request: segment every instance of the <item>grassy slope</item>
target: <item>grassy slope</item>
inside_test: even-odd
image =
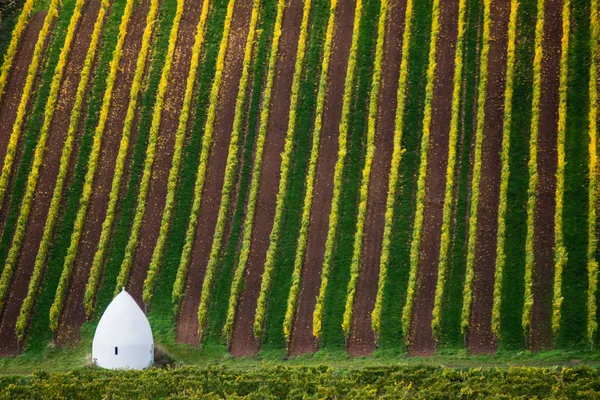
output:
[[[447,285],[442,310],[442,321],[440,343],[441,347],[463,347],[463,336],[460,331],[460,322],[462,303],[462,295],[465,276],[465,269],[466,255],[469,181],[471,168],[472,135],[474,128],[474,116],[473,109],[476,99],[478,66],[477,59],[479,54],[478,47],[482,33],[479,27],[482,21],[482,5],[475,0],[469,0],[468,6],[465,39],[463,82],[461,106],[462,114],[459,127],[460,131],[460,149],[458,154],[460,158],[457,164],[455,196],[455,220],[452,229],[452,261],[448,269]]]
[[[524,285],[526,218],[528,176],[526,172],[529,158],[529,136],[531,113],[534,43],[534,35],[537,5],[535,0],[521,0],[519,6],[517,28],[517,41],[515,59],[515,75],[513,105],[513,115],[509,166],[511,172],[508,187],[508,201],[506,219],[507,232],[506,241],[506,263],[504,270],[501,310],[501,339],[499,344],[501,349],[521,349],[524,345],[524,339],[521,322],[524,297]]]
[[[424,96],[430,32],[431,28],[431,0],[415,2],[414,8],[413,27],[409,58],[409,71],[403,140],[402,147],[405,151],[400,164],[397,198],[394,213],[394,222],[387,280],[385,288],[382,313],[381,332],[379,343],[380,349],[397,349],[403,346],[401,323],[402,308],[405,302],[408,277],[408,264],[410,249],[410,235],[412,231],[412,221],[414,213],[414,196],[416,188],[416,172],[418,167]]]
[[[567,126],[565,148],[566,163],[565,170],[564,227],[564,238],[568,251],[568,262],[564,269],[562,293],[564,298],[561,313],[561,326],[558,344],[561,347],[582,343],[585,339],[587,316],[587,247],[588,241],[587,230],[581,228],[587,224],[588,210],[587,205],[588,175],[588,151],[589,135],[588,131],[589,77],[590,57],[589,40],[590,36],[589,21],[590,1],[574,0],[571,6],[571,39],[569,51],[569,68],[567,104]]]
[[[322,348],[342,348],[345,343],[345,336],[341,326],[343,317],[347,287],[350,273],[349,268],[352,259],[361,174],[364,162],[364,146],[366,142],[366,128],[368,101],[371,82],[371,72],[373,68],[376,28],[380,6],[379,1],[369,1],[363,5],[363,13],[361,21],[359,34],[353,98],[351,106],[347,153],[344,169],[344,180],[340,202],[340,213],[330,281],[327,291],[324,310],[322,344]]]

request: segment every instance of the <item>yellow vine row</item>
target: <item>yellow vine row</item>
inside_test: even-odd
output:
[[[283,205],[285,202],[285,191],[287,187],[287,173],[286,175],[286,182],[280,181],[280,183],[277,202],[276,217],[270,238],[271,240],[269,248],[267,252],[265,266],[262,278],[260,291],[255,313],[254,328],[255,337],[259,337],[261,332],[266,310],[267,297],[270,286],[272,274],[275,267],[275,254],[279,237],[279,228],[283,215]],[[302,21],[308,23],[308,14],[305,9]],[[305,42],[303,43],[302,53],[304,51]],[[283,196],[279,202],[279,195]],[[310,0],[307,5],[310,9]],[[277,229],[275,229],[275,225],[277,225]],[[275,236],[275,231],[277,235]]]
[[[448,256],[451,239],[450,234],[455,176],[455,170],[457,154],[456,150],[458,139],[458,125],[460,113],[463,66],[463,55],[464,45],[466,9],[466,0],[460,0],[459,5],[458,28],[454,66],[452,103],[451,120],[448,145],[448,162],[446,172],[446,181],[443,210],[440,244],[440,251],[438,268],[438,272],[432,316],[432,331],[435,339],[438,340],[440,334],[442,315],[442,306],[446,281],[446,273],[449,261]]]
[[[150,268],[155,264],[159,264],[166,241],[166,237],[168,233],[172,211],[175,204],[175,193],[179,172],[188,118],[199,59],[199,54],[204,35],[198,30],[196,34],[196,53],[191,65],[187,80],[186,95],[182,112],[180,118],[177,132],[174,156],[169,174],[167,198],[163,212],[159,237],[153,253]],[[211,142],[214,122],[216,115],[217,103],[224,70],[224,63],[227,50],[229,34],[235,6],[235,0],[230,0],[228,6],[224,24],[223,35],[221,39],[216,65],[215,77],[211,89],[210,100],[200,158],[200,164],[206,163]],[[173,290],[173,298],[180,302],[183,296],[183,284],[180,288],[176,285]]]
[[[386,202],[385,224],[382,242],[382,247],[378,283],[378,287],[375,304],[371,314],[371,326],[374,333],[378,339],[381,327],[381,316],[382,312],[385,288],[391,243],[391,237],[393,225],[396,194],[399,176],[399,168],[402,155],[404,151],[402,148],[402,137],[404,125],[404,112],[405,108],[408,79],[408,65],[411,38],[412,34],[413,7],[413,0],[407,0],[405,15],[405,24],[402,42],[402,54],[397,94],[397,105],[396,109],[392,159],[390,168],[388,190]]]
[[[166,72],[166,64],[161,81],[164,77],[164,93],[160,99],[160,104],[158,97],[155,107],[143,175],[139,193],[137,209],[128,243],[126,249],[123,264],[132,262],[135,250],[138,244],[140,230],[145,212],[146,203],[146,199],[149,189],[153,162],[155,157],[156,147],[159,137],[160,118],[169,77],[171,66],[170,61]],[[197,26],[195,40],[192,50],[192,63],[196,66],[190,67],[188,79],[193,81],[190,87],[193,92],[193,82],[196,76],[198,61],[204,39],[206,21],[210,7],[210,0],[205,0],[203,4],[200,18]],[[152,264],[149,268],[144,284],[143,295],[143,299],[146,304],[150,303],[152,298],[155,281],[158,275],[159,268],[159,264]],[[184,106],[188,111],[191,97],[187,96],[187,91],[184,100]],[[169,54],[172,54],[170,47]]]
[[[350,112],[354,83],[354,79],[359,36],[362,14],[363,0],[357,0],[354,17],[352,40],[346,74],[344,88],[344,92],[341,119],[339,126],[339,137],[338,142],[339,150],[334,172],[333,195],[324,257],[321,278],[321,283],[313,315],[313,335],[317,338],[321,338],[322,328],[322,321],[326,292],[333,261],[333,254],[337,232],[337,226],[339,218],[339,209],[343,180],[343,172],[347,149],[347,137],[349,129]]]
[[[379,101],[379,93],[381,85],[381,72],[384,49],[386,20],[388,12],[388,0],[382,0],[380,6],[380,14],[378,24],[376,49],[369,103],[369,109],[367,135],[367,147],[365,163],[362,174],[362,178],[360,192],[360,198],[354,242],[353,256],[350,268],[350,280],[348,284],[345,308],[342,325],[346,337],[350,336],[356,287],[360,271],[360,267],[363,247],[364,230],[367,211],[367,206],[369,195],[369,188],[372,164],[375,153],[375,145],[376,123]]]
[[[16,24],[12,32],[11,40],[5,54],[0,72],[0,100],[4,92],[5,86],[8,80],[9,73],[18,47],[21,36],[28,24],[35,0],[27,0],[22,9]]]
[[[53,19],[58,13],[57,9],[60,5],[60,1],[54,0],[47,15],[37,41],[32,61],[29,67],[26,83],[22,94],[17,116],[10,139],[4,163],[2,175],[0,179],[0,207],[7,186],[11,168],[14,158],[22,125],[24,121],[27,105],[35,78],[37,74],[38,65],[41,60],[45,42]],[[20,211],[17,227],[5,265],[0,278],[0,314],[4,307],[7,294],[12,281],[14,270],[23,236],[33,194],[37,180],[38,173],[29,174],[27,186],[28,197],[27,194],[22,201],[26,209]],[[52,89],[57,92],[62,78],[62,73],[70,47],[72,36],[72,31],[70,36],[65,37],[65,45],[61,51],[59,62],[56,67],[52,83]],[[45,116],[54,111],[57,93],[51,92],[45,111]],[[74,27],[78,20],[80,13],[75,13],[70,22],[69,28]],[[40,155],[36,148],[34,164]]]
[[[119,172],[113,179],[107,215],[102,227],[102,231],[99,245],[93,261],[92,268],[102,268],[105,253],[112,227],[119,190],[121,177],[127,152],[128,142],[131,124],[134,116],[137,97],[136,92],[136,99],[131,98],[128,111],[127,128],[127,136],[123,135],[117,163]],[[170,32],[165,64],[162,71],[154,107],[152,121],[149,136],[147,155],[155,149],[150,146],[155,146],[159,128],[162,109],[165,97],[178,35],[179,27],[184,8],[184,0],[178,0],[176,12]],[[131,235],[121,267],[114,292],[115,297],[128,282],[132,256],[130,251]],[[143,175],[138,200],[139,205],[140,196],[145,189],[146,193],[152,165],[148,166],[148,156],[145,161]],[[134,223],[142,220],[137,207]],[[144,69],[143,65],[141,71],[135,70],[140,73],[141,79]],[[141,203],[145,205],[145,198]],[[149,34],[153,33],[150,27]]]
[[[432,103],[434,90],[436,67],[436,57],[438,36],[440,28],[439,19],[440,0],[434,0],[432,12],[432,23],[429,56],[429,64],[427,74],[427,80],[425,106],[423,125],[423,133],[421,143],[421,147],[419,175],[417,186],[416,208],[410,253],[410,265],[409,278],[406,301],[402,311],[402,328],[406,343],[409,342],[413,303],[416,292],[417,274],[419,261],[421,234],[423,221],[426,178],[432,114]]]
[[[205,36],[205,28],[208,11],[208,1],[206,1],[206,10],[203,3],[202,14],[197,26],[194,46],[192,50],[192,58],[186,84],[186,89],[183,106],[176,135],[175,149],[172,163],[173,165],[169,177],[167,200],[166,204],[174,202],[175,188],[183,146],[188,117],[192,98],[201,51]],[[179,269],[172,293],[172,300],[174,304],[175,312],[177,315],[183,296],[185,279],[180,278],[181,273]],[[149,270],[147,280],[155,279],[151,275],[156,268],[151,266]],[[150,299],[146,293],[145,295],[145,301]],[[145,288],[145,293],[149,290]]]
[[[589,88],[590,105],[589,116],[589,134],[590,138],[589,147],[589,179],[588,216],[588,241],[587,258],[588,280],[587,305],[587,339],[593,345],[595,336],[597,331],[597,306],[596,299],[598,283],[598,263],[596,259],[597,245],[597,235],[596,231],[597,227],[597,190],[598,186],[597,177],[598,168],[597,151],[597,119],[598,87],[597,89],[598,75],[597,69],[598,63],[598,42],[599,38],[598,15],[598,0],[591,0],[590,19],[590,27],[591,31],[590,44],[590,54],[591,58]]]
[[[528,191],[527,214],[526,257],[525,263],[524,292],[524,305],[522,315],[522,326],[525,337],[529,337],[531,329],[531,318],[533,303],[533,269],[535,264],[534,247],[535,217],[538,177],[537,169],[538,167],[537,161],[538,139],[540,112],[541,88],[541,72],[543,51],[542,47],[544,31],[544,0],[538,0],[537,5],[537,17],[535,39],[535,51],[533,68],[534,72],[533,77],[533,88],[532,115],[530,131],[530,158],[528,164],[529,178]]]
[[[134,4],[134,0],[128,0],[121,20],[117,42],[110,65],[110,71],[107,77],[105,90],[99,116],[99,121],[94,133],[93,142],[83,187],[83,192],[81,197],[72,235],[69,249],[66,257],[74,257],[77,251],[76,247],[82,234],[86,211],[92,191],[94,177],[100,153],[102,138],[108,115],[112,98],[113,90],[116,79],[125,39],[128,23],[131,17],[132,11]],[[67,263],[67,259],[65,259],[65,264]]]
[[[327,80],[332,46],[335,12],[337,5],[337,0],[331,1],[329,15],[318,89],[315,116],[315,123],[312,134],[313,139],[308,170],[305,183],[306,191],[304,200],[301,226],[297,243],[291,287],[288,296],[286,311],[283,326],[284,335],[286,339],[286,344],[289,342],[295,315],[297,300],[300,289],[302,269],[307,242],[307,237],[309,228],[315,177],[319,148],[320,137],[322,126],[322,119],[327,88]],[[303,19],[301,43],[303,47],[301,56],[299,46],[294,77],[294,86],[296,95],[292,97],[292,101],[290,113],[290,122],[292,113],[296,113],[297,94],[302,68],[302,60],[304,56],[304,50],[307,33],[308,18],[310,11],[310,0],[307,0],[305,6],[305,14]],[[295,125],[290,128],[295,129]]]
[[[505,246],[506,228],[506,220],[508,188],[510,173],[510,166],[509,162],[510,152],[510,139],[512,120],[515,62],[516,36],[517,20],[519,0],[511,0],[511,10],[509,20],[508,33],[507,56],[506,84],[504,98],[503,137],[501,155],[501,168],[500,189],[498,211],[498,227],[496,251],[496,266],[495,270],[493,303],[491,320],[491,328],[496,338],[500,339],[501,309],[503,276],[503,272],[506,260]]]
[[[563,211],[564,189],[565,149],[565,135],[566,129],[567,107],[568,73],[568,57],[570,26],[570,0],[564,0],[562,14],[562,29],[559,95],[559,113],[557,135],[557,159],[555,217],[554,231],[555,241],[555,252],[554,256],[555,266],[553,292],[553,297],[552,328],[555,338],[558,336],[560,328],[562,298],[562,273],[568,258],[567,250],[564,244],[563,231]]]
[[[22,201],[16,229],[6,263],[11,269],[16,265],[23,240],[25,236],[25,231],[39,176],[39,171],[42,165],[49,131],[56,107],[56,104],[65,66],[81,13],[85,1],[81,0],[76,3],[75,9],[68,26],[64,44],[59,57],[59,61],[55,69],[48,100],[46,104],[43,124],[36,147],[33,165],[28,177],[26,192]],[[44,267],[45,255],[43,260],[38,261],[37,255],[33,272],[29,282],[27,295],[22,304],[15,328],[15,333],[19,341],[23,339],[27,326],[29,314],[34,302]],[[108,3],[104,1],[95,26],[99,35],[101,26]],[[53,210],[51,202],[48,217],[53,212],[57,212],[57,204]],[[44,235],[40,244],[41,250],[46,235]],[[59,166],[58,182],[62,172]],[[69,137],[67,134],[66,146]],[[77,110],[77,118],[80,110]],[[91,42],[90,47],[95,45]],[[63,174],[66,176],[66,169]]]
[[[216,227],[206,272],[202,287],[201,299],[198,309],[199,334],[201,338],[207,316],[211,290],[219,259],[230,201],[230,192],[233,187],[238,163],[238,143],[243,121],[243,110],[245,99],[247,77],[243,75],[243,84],[240,84],[234,120],[234,125],[228,155],[226,173],[224,182]],[[268,122],[274,78],[279,47],[279,42],[282,32],[282,24],[285,5],[285,0],[279,0],[268,65],[266,86],[263,93],[263,106],[260,117],[260,124],[257,149],[255,153],[255,164],[262,164],[262,155]],[[185,261],[185,270],[189,261],[189,255],[186,261],[182,256],[182,263]],[[249,36],[247,46],[250,51],[251,45]],[[247,65],[243,66],[245,72]],[[187,251],[191,250],[191,244]],[[250,52],[246,54],[250,56]]]
[[[16,153],[22,126],[25,121],[27,107],[37,74],[39,65],[42,60],[46,41],[52,25],[53,20],[58,16],[58,10],[62,3],[62,0],[53,0],[46,16],[41,30],[40,30],[31,61],[29,66],[26,81],[23,90],[15,119],[6,152],[0,176],[0,209],[1,209],[8,185],[14,160],[16,156]],[[0,284],[0,311],[2,308],[2,301],[4,297],[3,288],[3,281]]]
[[[482,146],[484,137],[485,121],[485,109],[487,92],[488,72],[488,61],[490,37],[491,14],[491,0],[484,0],[483,41],[480,58],[480,68],[477,107],[477,119],[475,145],[475,149],[471,187],[470,209],[469,216],[469,229],[467,247],[466,274],[463,290],[463,301],[461,317],[461,332],[464,334],[469,326],[471,314],[472,294],[473,284],[475,273],[474,269],[477,241],[478,215],[478,210],[480,191],[482,155]]]

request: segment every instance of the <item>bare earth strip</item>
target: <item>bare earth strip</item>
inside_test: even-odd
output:
[[[473,297],[467,343],[468,351],[474,354],[490,354],[496,351],[496,343],[491,328],[496,253],[498,208],[500,185],[501,162],[500,155],[502,145],[504,110],[504,93],[506,81],[506,71],[508,36],[508,22],[510,14],[510,2],[492,2],[490,10],[492,21],[490,31],[492,39],[489,46],[487,95],[486,93],[484,136],[482,147],[481,173],[477,236],[474,268]]]
[[[324,256],[329,223],[329,217],[333,195],[333,185],[335,166],[337,160],[339,125],[341,117],[346,72],[352,39],[355,5],[355,1],[346,0],[338,2],[333,41],[333,45],[328,75],[328,86],[323,117],[323,127],[320,140],[319,156],[317,165],[310,224],[308,234],[307,246],[302,273],[302,288],[299,299],[296,318],[293,327],[289,352],[292,356],[315,352],[317,348],[317,341],[313,334],[313,314],[320,285],[320,278]]]
[[[392,158],[398,83],[402,53],[402,37],[404,29],[404,19],[406,4],[406,0],[394,0],[390,2],[386,28],[384,55],[382,67],[382,78],[376,127],[375,144],[375,152],[369,186],[369,194],[361,263],[355,298],[351,334],[348,343],[348,351],[351,356],[361,356],[370,354],[375,350],[376,346],[375,336],[371,328],[371,312],[374,306],[377,290],[386,208],[386,202],[388,190],[388,176]]]
[[[538,180],[535,219],[534,247],[535,263],[533,275],[533,290],[534,300],[531,319],[532,339],[531,347],[535,351],[552,347],[552,332],[551,325],[554,267],[554,229],[555,197],[557,161],[557,143],[559,92],[559,81],[562,29],[561,25],[562,17],[562,0],[545,0],[545,12],[541,88],[540,116],[538,146]]]
[[[427,168],[427,174],[419,268],[417,274],[417,285],[411,329],[411,355],[429,355],[435,352],[436,345],[432,332],[431,324],[438,268],[446,173],[453,90],[455,47],[457,37],[459,4],[457,0],[448,1],[444,0],[440,2],[440,29],[436,57],[437,67],[434,88],[430,141]]]
[[[106,213],[113,174],[129,99],[130,89],[136,67],[137,60],[150,2],[145,0],[134,8],[131,20],[128,26],[118,73],[114,87],[112,100],[103,138],[101,151],[92,194],[80,245],[66,297],[64,308],[55,339],[58,344],[76,341],[79,337],[79,328],[86,318],[83,301],[85,286],[101,232],[102,223]],[[134,141],[135,129],[133,129],[130,141]],[[137,125],[135,121],[133,126]]]
[[[190,32],[195,32],[203,4],[203,0],[185,0],[183,13],[180,24],[171,73],[169,81],[162,114],[156,151],[156,157],[154,161],[148,194],[146,200],[146,209],[140,230],[140,238],[131,269],[131,274],[128,284],[128,292],[141,304],[143,287],[154,246],[158,238],[162,213],[166,201],[168,177],[174,151],[175,139],[186,88],[186,81],[191,62],[192,52],[195,36]]]
[[[86,51],[89,45],[96,18],[101,2],[97,0],[93,0],[86,4],[82,12],[82,18],[78,25],[69,58],[65,67],[64,76],[58,96],[55,113],[51,125],[43,164],[41,168],[37,186],[19,258],[15,268],[16,272],[0,332],[0,353],[4,354],[16,351],[17,341],[14,331],[17,318],[23,301],[27,294],[29,280],[32,275],[36,256],[42,236],[56,178],[60,164],[60,159],[70,120],[71,111],[74,103],[80,75],[85,61]]]
[[[243,62],[246,39],[249,33],[252,10],[252,0],[237,0],[235,5],[224,66],[225,75],[221,85],[213,134],[212,144],[206,171],[206,180],[204,184],[196,234],[194,240],[186,285],[186,293],[177,330],[179,340],[190,343],[197,343],[197,314],[203,280],[213,240],[213,235],[217,221],[222,189],[224,181],[228,150],[232,130],[239,84],[243,70]]]
[[[263,156],[263,169],[261,177],[261,182],[267,181],[267,187],[261,186],[256,215],[254,235],[264,230],[264,234],[258,243],[252,242],[259,248],[254,247],[247,265],[247,269],[258,255],[262,254],[262,264],[269,244],[268,240],[275,208],[275,197],[278,189],[280,155],[283,151],[288,121],[288,113],[298,37],[302,20],[303,0],[289,0],[284,12],[277,64],[271,101],[271,113],[273,117],[269,119]],[[198,320],[197,313],[201,291],[201,285],[188,285],[177,330],[178,340],[189,343],[197,343]],[[190,268],[194,268],[194,263],[202,262],[202,271],[206,267],[212,238],[205,238],[202,250],[202,258],[194,251]],[[249,319],[251,328],[254,314],[255,301]],[[210,217],[215,219],[213,226],[216,222],[216,212]],[[196,236],[197,243],[201,234],[199,231]],[[203,221],[202,207],[200,221]],[[257,284],[260,286],[260,276]]]

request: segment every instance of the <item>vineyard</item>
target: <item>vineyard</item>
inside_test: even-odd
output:
[[[0,6],[0,357],[28,355],[89,344],[95,325],[115,294],[125,287],[146,313],[160,345],[197,355],[228,354],[238,358],[272,353],[284,358],[340,349],[353,358],[386,350],[411,356],[430,356],[450,351],[486,356],[508,351],[596,353],[599,340],[598,220],[598,0],[17,0]],[[31,377],[42,393],[51,393],[71,376]],[[19,398],[19,382],[8,379],[0,397]],[[329,379],[330,371],[314,370],[294,379]],[[536,371],[543,382],[570,371]],[[470,386],[478,377],[445,371]],[[404,381],[424,384],[417,369]],[[198,380],[190,390],[217,390]],[[517,381],[523,371],[510,371]],[[260,384],[247,377],[249,388]]]

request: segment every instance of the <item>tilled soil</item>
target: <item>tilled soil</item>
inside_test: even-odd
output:
[[[54,115],[50,126],[44,159],[40,172],[30,214],[21,248],[21,253],[15,268],[15,276],[2,327],[0,331],[1,353],[16,351],[17,341],[14,330],[19,311],[22,303],[27,294],[28,284],[32,274],[36,256],[43,233],[53,191],[60,164],[60,159],[63,145],[66,138],[72,108],[74,104],[81,71],[85,62],[86,52],[90,42],[95,21],[101,2],[93,0],[85,5],[78,25],[64,72],[63,79],[59,92]]]
[[[438,38],[436,58],[437,65],[433,99],[433,108],[428,159],[425,199],[420,254],[420,261],[417,274],[417,287],[415,296],[411,329],[410,352],[413,356],[431,355],[436,351],[436,345],[432,332],[431,324],[437,278],[446,176],[448,145],[452,107],[454,63],[458,24],[459,1],[440,1],[440,30]]]
[[[330,64],[328,74],[328,85],[323,116],[323,126],[320,139],[319,154],[317,165],[310,224],[308,234],[307,246],[302,273],[302,289],[300,293],[291,339],[289,354],[293,356],[315,352],[317,348],[317,340],[313,335],[313,314],[321,281],[321,274],[333,195],[333,182],[338,150],[339,125],[341,118],[346,72],[352,39],[355,6],[355,1],[340,1],[337,7]]]
[[[473,298],[471,309],[471,317],[467,339],[467,346],[471,354],[493,354],[496,349],[496,341],[491,329],[496,253],[498,208],[501,165],[501,157],[504,111],[504,93],[505,89],[508,33],[508,22],[510,14],[510,2],[492,2],[491,7],[491,17],[492,21],[490,33],[491,37],[488,64],[488,79],[485,112],[484,138],[482,148],[482,162],[478,216],[478,223],[474,271]]]
[[[252,237],[250,246],[251,250],[246,266],[246,275],[244,285],[244,289],[241,293],[236,313],[230,350],[232,355],[236,357],[254,355],[259,351],[259,342],[254,338],[253,325],[257,301],[259,294],[267,251],[269,247],[269,237],[273,226],[276,202],[280,178],[280,166],[288,124],[291,88],[295,64],[297,45],[303,13],[303,0],[289,0],[284,15],[282,35],[280,41],[278,59],[271,102],[270,118],[267,126],[267,130],[256,210],[254,218]]]
[[[217,220],[225,175],[228,152],[235,114],[235,109],[240,80],[243,72],[243,59],[247,37],[249,33],[252,2],[246,0],[242,1],[238,0],[234,12],[225,61],[225,74],[221,86],[210,156],[206,173],[206,178],[203,189],[197,228],[194,240],[186,284],[185,295],[182,306],[182,311],[178,319],[176,332],[178,341],[185,343],[197,345],[199,341],[198,332],[198,307],[206,268],[210,254]],[[245,107],[249,104],[247,95]],[[246,85],[250,86],[251,78]],[[233,197],[234,193],[229,194]]]
[[[263,225],[262,229],[269,228],[266,234],[266,246],[259,246],[252,254],[265,254],[268,247],[268,236],[270,232],[269,222],[273,216],[279,177],[279,169],[280,155],[283,151],[288,121],[288,113],[297,44],[303,11],[303,0],[290,0],[286,6],[283,17],[282,34],[279,45],[278,58],[274,80],[270,114],[263,156],[263,173],[262,178],[267,180],[274,187],[275,191],[267,193],[260,192],[258,200],[259,209],[253,226]],[[197,342],[198,322],[196,316],[201,289],[201,285],[188,285],[187,292],[183,307],[184,312],[178,326],[178,339],[185,341]],[[211,242],[207,238],[201,241],[199,237],[202,233],[198,232],[195,247],[192,265],[201,264],[200,268],[204,271],[209,255]],[[210,226],[214,226],[216,219],[217,209],[213,210],[209,207],[205,207],[201,213],[201,221],[211,218],[215,220]],[[248,265],[255,260],[256,256],[250,255]],[[189,314],[194,317],[183,321],[183,317]],[[267,221],[258,219],[259,216],[268,217]],[[268,201],[267,205],[264,198],[273,195]],[[261,209],[269,210],[267,215]]]
[[[29,23],[22,34],[4,90],[4,94],[0,98],[0,165],[3,165],[8,145],[21,100],[25,84],[27,79],[29,66],[33,57],[34,50],[47,13],[44,11],[39,12],[32,16]],[[12,193],[8,192],[0,206],[0,228],[3,228],[6,218]],[[31,107],[31,100],[34,96],[34,89],[30,96],[28,107]],[[46,47],[51,33],[50,31],[46,40]],[[21,127],[23,132],[24,126]]]
[[[59,345],[79,340],[79,329],[86,318],[83,301],[84,294],[89,272],[97,247],[104,219],[106,214],[117,154],[119,149],[122,131],[129,101],[131,85],[135,72],[138,55],[141,47],[141,41],[150,4],[150,0],[145,0],[140,2],[135,6],[127,28],[127,33],[120,62],[105,130],[102,139],[101,152],[94,181],[94,187],[91,198],[76,260],[73,266],[72,276],[63,307],[63,311],[58,330],[54,339]],[[129,143],[134,143],[137,123],[134,121]]]
[[[375,152],[369,185],[369,194],[367,206],[367,216],[364,233],[363,249],[354,305],[351,333],[348,343],[348,350],[351,356],[363,356],[372,353],[376,347],[376,341],[371,326],[371,315],[377,293],[381,252],[383,236],[388,188],[388,179],[393,150],[399,71],[402,55],[402,42],[406,0],[395,0],[390,2],[386,24],[386,33],[384,45],[384,51],[375,138]]]
[[[534,300],[532,312],[531,330],[532,350],[536,351],[553,346],[552,331],[551,325],[554,271],[554,223],[557,158],[557,133],[559,98],[559,84],[562,30],[562,0],[546,0],[545,8],[540,114],[538,145],[538,183],[535,215],[534,252],[535,259],[533,289]]]
[[[174,151],[175,138],[186,89],[188,72],[190,67],[195,34],[204,0],[187,0],[184,4],[184,10],[180,23],[177,41],[162,114],[151,179],[146,201],[146,208],[140,231],[139,241],[131,268],[128,285],[128,291],[141,306],[142,302],[143,285],[159,233],[162,217],[162,213],[166,202],[168,178]]]

